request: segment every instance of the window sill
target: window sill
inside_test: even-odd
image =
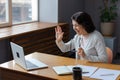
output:
[[[54,27],[58,25],[62,25],[67,23],[54,23],[40,22],[33,22],[35,23],[31,23],[19,25],[9,27],[1,28],[0,29],[0,40],[6,39],[11,37],[20,35],[33,32],[36,31],[42,30],[48,28]]]

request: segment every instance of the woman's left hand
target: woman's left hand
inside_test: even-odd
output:
[[[83,49],[82,48],[78,48],[78,52],[77,52],[79,56],[84,57],[85,57],[85,54]]]

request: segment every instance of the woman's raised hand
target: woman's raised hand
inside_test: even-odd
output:
[[[64,32],[62,30],[60,26],[58,26],[55,28],[56,38],[57,43],[58,42],[62,41]]]

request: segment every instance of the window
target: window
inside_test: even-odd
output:
[[[8,9],[8,5],[7,0],[0,0],[0,23],[4,23],[8,22],[8,11],[7,13]]]
[[[14,24],[26,23],[27,22],[38,21],[38,0],[0,0],[0,27],[2,26],[6,26]]]

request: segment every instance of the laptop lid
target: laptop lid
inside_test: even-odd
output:
[[[27,69],[27,68],[24,55],[23,47],[20,46],[12,42],[10,42],[11,47],[12,51],[13,57],[16,63],[25,69]]]

